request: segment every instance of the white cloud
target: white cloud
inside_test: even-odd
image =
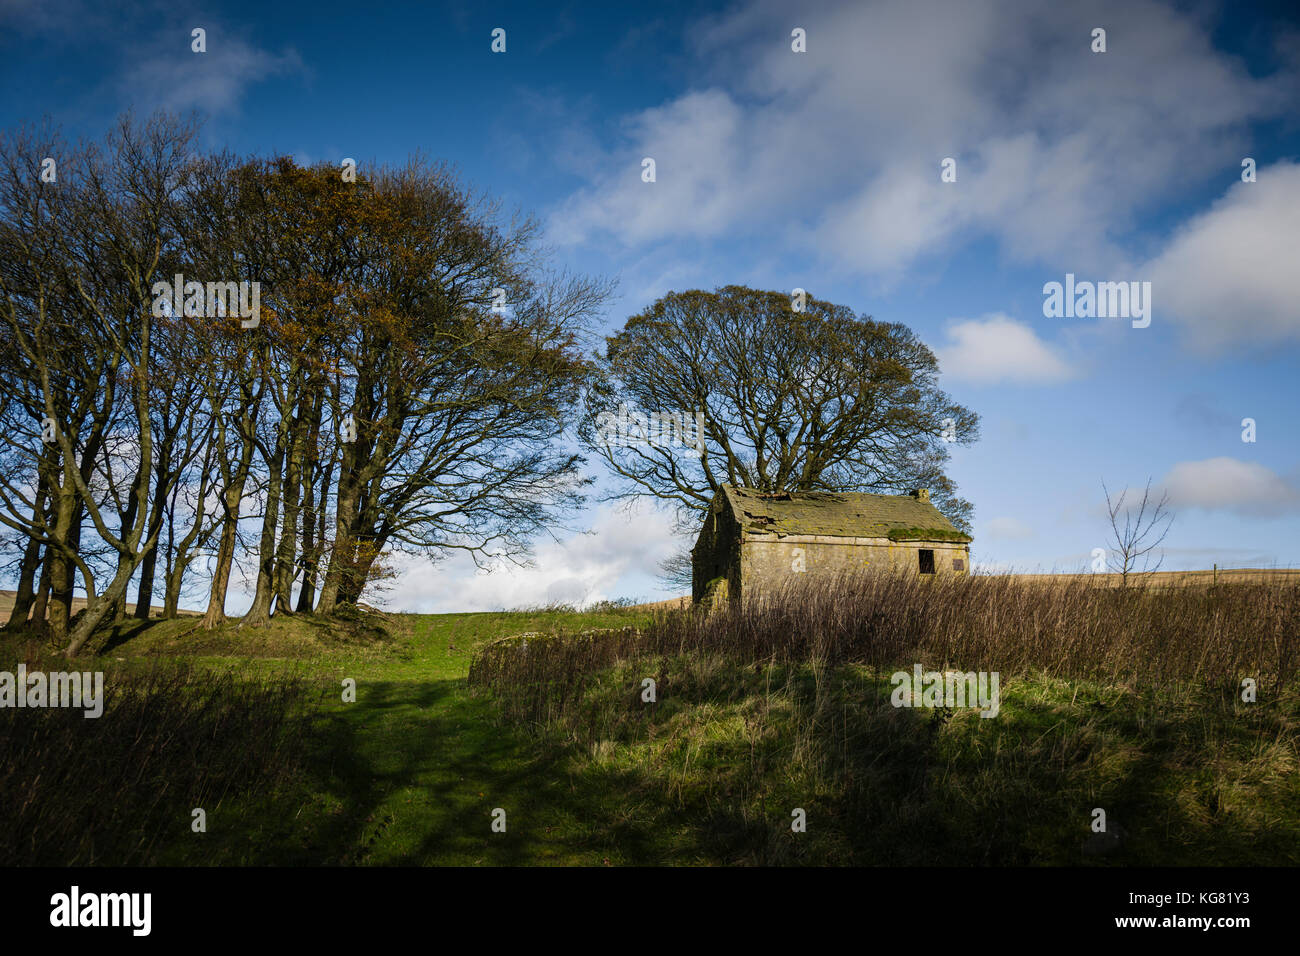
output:
[[[594,181],[557,210],[552,234],[571,242],[610,237],[632,245],[683,237],[750,235],[767,230],[795,251],[810,251],[839,267],[890,278],[926,256],[940,256],[955,238],[992,235],[1012,258],[1065,264],[1077,273],[1128,266],[1118,244],[1119,236],[1145,208],[1205,180],[1221,164],[1222,142],[1256,120],[1284,115],[1296,105],[1291,73],[1253,78],[1238,61],[1214,49],[1207,24],[1192,14],[1152,0],[1117,0],[1090,6],[1085,15],[1059,5],[1017,0],[839,2],[801,9],[796,21],[808,31],[808,53],[789,51],[790,6],[777,0],[760,0],[722,14],[691,31],[708,81],[680,97],[627,118],[623,139],[608,148]],[[1089,52],[1090,28],[1103,20],[1110,30],[1111,50],[1102,56]],[[940,183],[940,160],[951,155],[958,161],[957,183]],[[657,183],[640,182],[641,157],[657,158]]]
[[[141,0],[124,8],[78,0],[50,4],[41,0],[0,0],[0,22],[6,33],[29,37],[46,46],[88,40],[114,52],[124,68],[104,84],[122,103],[142,116],[161,108],[181,113],[194,109],[216,114],[235,110],[249,87],[274,76],[307,72],[299,53],[290,47],[276,54],[259,47],[237,19],[231,27],[209,13],[196,17],[170,0]],[[191,31],[198,26],[206,30],[206,53],[193,53]]]
[[[737,175],[744,176],[745,154],[742,109],[723,91],[695,92],[632,117],[627,124],[634,149],[609,157],[605,168],[615,167],[601,178],[600,185],[576,193],[554,219],[549,233],[559,242],[575,241],[593,232],[615,233],[626,242],[652,241],[670,236],[715,236],[725,231],[748,203],[744,190],[735,189]],[[646,157],[655,160],[655,182],[642,181],[642,162]]]
[[[249,44],[235,32],[207,26],[207,53],[192,53],[188,29],[156,35],[151,42],[135,51],[133,66],[119,84],[122,94],[139,108],[162,108],[178,112],[196,109],[215,114],[236,109],[248,87],[276,75],[302,72],[304,67],[299,54],[291,49],[275,54]]]
[[[569,603],[582,604],[629,595],[620,591],[629,576],[639,572],[655,574],[659,562],[669,555],[680,543],[671,533],[671,518],[642,506],[629,512],[617,506],[603,506],[595,510],[590,534],[573,535],[558,542],[547,540],[536,546],[533,567],[502,565],[489,573],[479,572],[468,558],[459,555],[437,564],[422,558],[399,556],[393,561],[401,572],[391,588],[366,600],[393,610],[432,613],[482,611]]]
[[[1197,461],[1180,462],[1173,467],[1161,483],[1168,492],[1170,506],[1229,512],[1245,516],[1262,517],[1279,515],[1300,510],[1300,492],[1294,482],[1285,479],[1261,464],[1242,461],[1228,457],[1218,457]]]
[[[980,384],[1012,383],[1045,384],[1069,380],[1076,375],[1067,362],[1053,349],[1043,342],[1031,328],[999,313],[973,320],[961,321],[948,327],[949,342],[935,349],[943,378]]]
[[[1193,346],[1209,352],[1231,344],[1273,343],[1300,339],[1300,273],[1296,261],[1296,245],[1300,237],[1300,164],[1280,163],[1258,169],[1256,183],[1236,182],[1218,202],[1180,229],[1163,253],[1146,267],[1143,277],[1150,276],[1154,306],[1184,328]]]

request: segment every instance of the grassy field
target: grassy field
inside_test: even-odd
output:
[[[542,753],[528,735],[499,726],[489,701],[470,692],[465,679],[475,644],[505,633],[567,626],[616,626],[646,618],[626,612],[571,614],[562,612],[380,617],[360,614],[354,621],[275,620],[267,629],[194,630],[193,621],[139,622],[113,630],[79,666],[104,670],[109,694],[119,693],[99,720],[87,720],[78,712],[0,710],[0,864],[602,864],[608,853],[591,835],[606,819],[583,802],[606,803],[608,794],[574,792],[560,760]],[[5,647],[3,668],[11,671],[21,659],[30,669],[67,670],[67,663],[41,648],[11,641]],[[226,720],[214,707],[175,708],[177,698],[196,696],[211,704],[258,712],[239,720]],[[507,832],[495,835],[490,828],[493,808],[507,809]],[[192,833],[192,809],[202,807],[207,815],[207,833]],[[356,703],[342,702],[343,680],[355,680]],[[214,680],[224,681],[222,697],[210,701],[203,695]],[[185,726],[211,731],[201,739],[176,735]],[[245,752],[248,740],[283,736]]]
[[[446,615],[351,614],[338,619],[278,618],[267,628],[198,629],[195,621],[131,622],[103,634],[77,666],[105,671],[109,705],[99,721],[66,710],[0,710],[0,864],[616,865],[639,864],[1300,864],[1299,688],[1295,672],[1297,588],[1275,583],[1094,597],[1066,588],[942,595],[933,589],[877,594],[888,615],[861,592],[828,604],[709,619],[637,608]],[[889,705],[891,668],[912,659],[933,667],[1000,665],[1002,703],[997,720],[962,709],[904,710]],[[0,670],[68,668],[46,648],[15,635],[0,640]],[[1258,675],[1259,702],[1241,702],[1237,674]],[[1107,810],[1107,834],[1089,829],[1097,807]],[[207,832],[192,832],[192,810],[205,809]],[[795,808],[806,811],[807,832],[790,830]],[[491,831],[496,808],[506,810],[506,832]],[[656,680],[657,702],[641,697],[646,677]],[[356,681],[356,702],[341,699],[346,679]],[[1091,606],[1097,619],[1070,623]]]
[[[1210,586],[1216,584],[1300,584],[1300,569],[1221,569],[1178,571],[1158,571],[1130,576],[1130,584],[1140,583],[1148,587],[1173,587]],[[1083,580],[1109,587],[1125,587],[1122,575],[1110,573],[1104,574],[1082,573],[1078,574],[1015,574],[1006,576],[1028,583],[1047,584],[1060,584],[1075,580]]]

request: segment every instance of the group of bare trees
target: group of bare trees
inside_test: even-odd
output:
[[[495,204],[466,192],[446,169],[419,161],[351,176],[339,168],[199,153],[192,126],[162,115],[142,124],[125,117],[103,143],[73,146],[49,130],[26,130],[0,139],[0,516],[16,563],[17,597],[9,625],[34,622],[74,655],[104,620],[130,613],[145,617],[159,594],[169,615],[196,581],[206,588],[206,626],[221,622],[234,565],[246,556],[256,584],[247,623],[264,622],[272,613],[325,612],[357,599],[393,550],[519,554],[534,535],[581,501],[580,459],[560,440],[590,372],[581,341],[609,290],[602,284],[545,270],[533,220],[502,222]],[[257,315],[233,308],[235,288],[256,288]],[[179,281],[184,297],[160,296],[158,283]],[[74,619],[71,596],[81,587],[88,607]]]

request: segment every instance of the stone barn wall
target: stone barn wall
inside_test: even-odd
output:
[[[709,582],[719,577],[726,578],[729,597],[738,599],[741,585],[740,528],[722,498],[716,498],[705,520],[693,552],[692,587],[693,601],[698,602],[704,599]]]
[[[949,541],[914,541],[896,542],[886,538],[863,538],[814,535],[788,535],[769,539],[748,537],[742,547],[740,575],[746,601],[760,592],[780,586],[795,578],[811,580],[821,577],[872,570],[888,570],[918,573],[920,562],[919,552],[923,549],[933,551],[935,575],[963,574],[969,572],[969,544]],[[740,594],[733,585],[731,594]],[[795,569],[801,565],[805,570],[801,572]]]

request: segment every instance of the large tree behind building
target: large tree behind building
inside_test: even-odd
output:
[[[798,312],[787,294],[730,286],[714,291],[672,292],[628,320],[622,330],[607,339],[605,355],[599,358],[600,380],[587,397],[587,413],[578,432],[584,444],[607,462],[618,480],[613,497],[652,496],[674,505],[681,528],[690,528],[724,482],[772,493],[787,491],[858,491],[900,494],[916,487],[930,488],[934,504],[958,526],[969,530],[972,510],[945,472],[950,444],[969,444],[978,437],[978,415],[953,401],[938,385],[939,365],[932,351],[904,324],[877,322],[844,306],[807,298]],[[598,424],[621,411],[625,414],[704,416],[703,453],[671,442],[644,443],[611,441]]]

